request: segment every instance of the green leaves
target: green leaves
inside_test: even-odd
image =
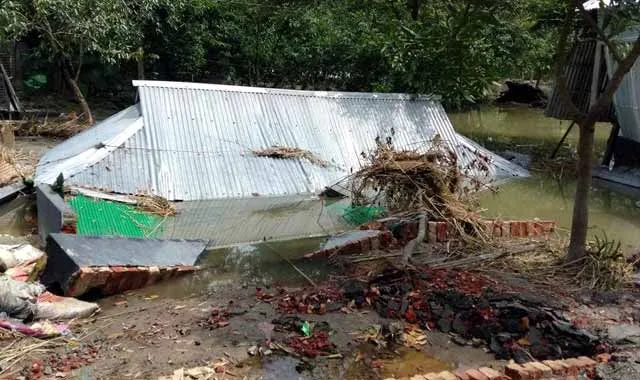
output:
[[[50,60],[63,58],[77,68],[87,55],[112,65],[132,59],[145,61],[145,71],[162,79],[234,83],[251,85],[356,91],[385,91],[431,93],[441,95],[449,106],[460,106],[483,98],[489,84],[501,78],[548,74],[556,28],[562,17],[562,0],[438,0],[414,2],[405,0],[339,0],[313,1],[257,0],[253,1],[187,0],[0,0],[0,37],[17,38],[28,35],[38,42],[37,52]]]

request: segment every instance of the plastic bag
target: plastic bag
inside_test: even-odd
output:
[[[7,269],[15,267],[19,265],[36,261],[40,259],[44,256],[43,252],[28,244],[20,244],[16,245],[0,245],[0,267],[3,267]]]
[[[46,290],[42,284],[22,282],[14,280],[5,275],[0,275],[0,311],[14,318],[24,319],[33,318],[36,314],[37,308],[36,304],[38,296]]]
[[[95,303],[87,302],[68,297],[61,297],[45,291],[38,299],[36,306],[36,319],[46,319],[55,320],[66,319],[83,318],[88,317],[99,311],[99,306]]]

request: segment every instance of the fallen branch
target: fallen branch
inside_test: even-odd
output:
[[[315,288],[317,288],[317,284],[308,276],[301,270],[292,262],[287,258],[280,254],[277,250],[272,247],[267,244],[269,243],[264,243],[265,246],[270,250],[275,253],[282,259],[292,266],[293,269],[297,271],[300,275],[306,279],[309,283],[311,285]]]

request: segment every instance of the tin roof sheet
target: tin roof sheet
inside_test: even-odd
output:
[[[287,196],[316,193],[343,179],[362,165],[362,153],[374,149],[376,137],[393,137],[394,145],[399,148],[427,150],[430,140],[437,135],[459,154],[461,165],[466,165],[473,158],[466,154],[469,145],[460,141],[437,98],[399,94],[319,92],[173,82],[133,81],[138,88],[140,105],[127,113],[128,127],[121,130],[133,134],[123,142],[110,140],[108,144],[95,143],[114,121],[108,120],[54,149],[40,161],[51,175],[36,177],[37,182],[51,183],[58,167],[66,168],[65,176],[67,183],[125,194],[147,193],[184,201],[261,196]],[[310,162],[303,158],[281,159],[254,156],[251,151],[268,148],[276,145],[308,150],[329,164],[327,168]],[[80,161],[82,147],[95,150],[96,146],[104,148],[91,156],[94,160],[83,158],[84,165],[57,164],[52,167],[47,165],[58,160],[75,162]],[[507,164],[493,167],[493,175],[503,176],[523,175],[518,166]],[[126,124],[122,114],[116,121]]]

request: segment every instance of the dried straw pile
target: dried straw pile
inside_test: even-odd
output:
[[[141,211],[150,213],[158,215],[162,217],[166,217],[176,215],[177,211],[175,205],[171,203],[166,199],[160,196],[136,196],[137,204],[137,209]]]
[[[449,149],[439,140],[434,140],[429,150],[423,153],[415,151],[396,150],[388,139],[385,143],[378,140],[376,149],[365,157],[366,163],[360,170],[351,176],[353,199],[355,206],[381,204],[394,214],[423,212],[428,220],[448,221],[462,236],[486,239],[486,233],[480,223],[481,217],[474,209],[474,200],[468,193],[462,190],[463,173],[459,169],[456,154]],[[371,197],[371,189],[375,193]]]
[[[16,166],[15,151],[0,146],[0,187],[11,183],[18,179],[20,176]]]
[[[311,152],[300,148],[295,148],[276,145],[266,149],[252,150],[252,152],[255,156],[262,157],[266,157],[284,159],[289,159],[298,158],[305,159],[313,164],[323,167],[328,167],[329,165],[326,161],[322,160]]]

